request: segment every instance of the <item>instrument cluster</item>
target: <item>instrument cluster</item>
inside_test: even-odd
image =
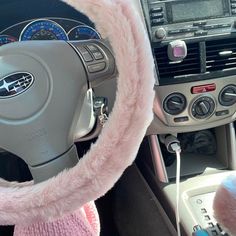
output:
[[[18,41],[39,40],[62,40],[66,41],[71,40],[71,41],[76,40],[99,39],[101,38],[99,33],[92,27],[87,25],[82,22],[71,19],[63,18],[43,18],[41,19],[35,19],[22,22],[18,23],[7,28],[0,32],[0,46],[10,43]]]

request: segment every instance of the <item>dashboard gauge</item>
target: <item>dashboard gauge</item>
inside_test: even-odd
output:
[[[22,32],[20,36],[20,41],[35,40],[65,40],[63,41],[69,40],[65,31],[60,25],[53,21],[49,20],[35,20],[27,25]]]
[[[77,26],[68,32],[68,38],[71,40],[82,40],[95,39],[99,39],[101,38],[98,32],[96,31],[92,28],[88,26]]]
[[[0,46],[2,46],[2,45],[18,41],[15,37],[7,35],[0,35]]]

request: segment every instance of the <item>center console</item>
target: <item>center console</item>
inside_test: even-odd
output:
[[[142,0],[143,8],[155,60],[157,76],[156,87],[156,106],[163,108],[155,113],[166,126],[176,127],[197,126],[203,124],[207,124],[212,125],[212,127],[228,123],[236,118],[236,81],[235,77],[236,73],[236,1],[232,0],[166,0],[162,1],[152,0]]]
[[[207,231],[208,235],[227,235],[215,220],[213,215],[212,204],[216,190],[222,180],[236,170],[236,146],[235,129],[236,111],[236,0],[141,0],[156,66],[156,98],[154,106],[154,111],[156,115],[156,120],[160,121],[155,128],[164,124],[165,128],[160,130],[159,134],[172,133],[182,140],[183,150],[181,156],[182,165],[181,169],[180,200],[180,215],[183,234],[192,235],[195,226],[199,225]],[[174,213],[176,198],[175,186],[176,166],[175,160],[171,164],[171,159],[162,147],[162,135],[154,135],[149,137],[149,142],[152,159],[149,163],[148,171],[152,172],[154,177],[150,184],[154,191],[158,192],[157,196],[162,203],[168,215],[174,224]],[[207,153],[206,148],[201,152],[188,151],[205,142],[207,147],[208,141],[214,139],[216,147],[215,152]],[[187,139],[197,141],[192,146],[186,141]],[[184,138],[188,145],[183,146]]]

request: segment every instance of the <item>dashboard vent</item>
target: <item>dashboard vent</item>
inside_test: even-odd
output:
[[[236,69],[236,40],[235,38],[231,38],[229,39],[223,39],[206,42],[206,68],[207,72],[219,71]]]
[[[172,78],[185,76],[190,75],[198,74],[201,72],[200,59],[199,44],[197,43],[187,44],[188,51],[188,55],[187,56],[182,62],[174,63],[169,60],[167,52],[167,46],[162,47],[158,48],[154,48],[154,56],[155,56],[158,67],[160,79],[167,78]]]

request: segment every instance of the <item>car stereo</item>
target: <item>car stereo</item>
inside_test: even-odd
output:
[[[157,42],[165,40],[170,40],[178,38],[188,38],[205,36],[210,35],[215,35],[225,33],[229,33],[234,22],[234,16],[236,16],[236,0],[167,0],[161,1],[151,0],[143,1],[143,5],[147,23],[152,40],[152,42]]]
[[[176,84],[190,82],[206,80],[234,75],[236,74],[236,0],[146,0],[142,0],[143,9],[156,64],[158,83],[160,85]]]
[[[166,14],[165,16],[167,24],[168,23],[176,23],[190,21],[201,20],[205,19],[223,17],[228,16],[230,15],[229,2],[226,0],[198,0],[200,1],[192,0],[183,0],[181,1],[175,1],[167,2],[163,5],[163,9]],[[152,8],[151,10],[154,11],[158,9]]]

